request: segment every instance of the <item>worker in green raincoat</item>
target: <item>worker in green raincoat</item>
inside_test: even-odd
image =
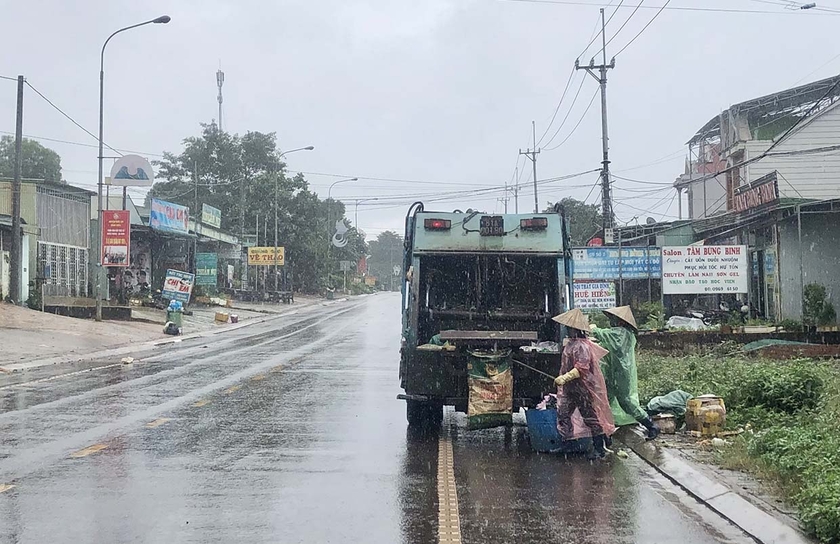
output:
[[[600,345],[610,352],[599,362],[605,379],[611,409],[616,425],[620,426],[638,422],[647,429],[647,438],[651,440],[656,438],[660,431],[639,403],[637,371],[635,354],[637,325],[629,305],[605,310],[604,311],[612,326],[606,329],[596,328],[591,333]]]

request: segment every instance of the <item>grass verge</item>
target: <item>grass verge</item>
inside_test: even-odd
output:
[[[796,507],[803,528],[823,543],[840,544],[840,412],[840,367],[837,363],[806,360],[778,361],[748,358],[725,346],[706,355],[668,356],[646,352],[639,353],[638,362],[640,398],[644,401],[679,388],[696,395],[712,393],[722,396],[727,404],[727,427],[744,427],[748,430],[722,452],[720,462],[723,467],[751,472],[764,481]]]

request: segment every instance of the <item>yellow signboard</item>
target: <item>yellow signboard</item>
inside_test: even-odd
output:
[[[366,276],[365,279],[365,284],[368,286],[375,286],[376,282],[376,277],[372,276]]]
[[[248,247],[248,265],[253,266],[272,266],[276,264],[282,267],[285,263],[285,247]],[[275,249],[277,259],[275,264]]]

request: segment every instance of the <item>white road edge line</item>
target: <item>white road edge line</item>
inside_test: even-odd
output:
[[[439,441],[438,466],[437,482],[438,486],[438,512],[439,516],[438,539],[439,544],[458,544],[462,542],[461,538],[459,508],[454,471],[454,455],[451,440],[447,430],[442,429]]]

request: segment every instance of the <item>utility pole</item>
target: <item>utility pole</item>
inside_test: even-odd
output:
[[[12,251],[10,256],[11,266],[9,281],[9,298],[15,304],[19,304],[22,291],[21,285],[23,264],[22,259],[21,212],[21,192],[22,158],[23,110],[24,86],[24,76],[19,75],[17,79],[17,105],[15,139],[15,154],[12,193]]]
[[[534,213],[539,213],[538,185],[537,182],[537,155],[541,150],[536,148],[535,129],[535,122],[532,120],[532,126],[534,141],[534,147],[523,152],[520,148],[519,155],[525,155],[532,161],[533,167],[534,198],[535,206]]]
[[[278,255],[278,180],[278,176],[277,172],[274,172],[274,262],[273,266],[274,276],[274,288],[275,292],[279,291],[279,270],[277,261]]]
[[[223,131],[222,124],[222,106],[223,100],[222,89],[224,81],[224,72],[220,69],[216,73],[218,92],[218,123],[219,131],[222,132]]]
[[[515,214],[519,214],[518,202],[519,190],[519,186],[518,165],[515,169],[515,177],[516,181],[513,189],[514,193]]]
[[[607,70],[615,67],[615,58],[607,65],[605,22],[605,12],[601,7],[602,31],[602,61],[601,65],[594,65],[594,57],[588,66],[579,66],[579,60],[575,60],[575,68],[585,70],[600,83],[601,95],[602,131],[602,148],[603,154],[601,180],[602,186],[602,207],[603,227],[605,231],[613,226],[614,218],[611,195],[611,189],[609,167],[609,153],[606,88],[607,84]],[[599,70],[596,76],[595,69]]]
[[[194,210],[193,214],[194,230],[194,234],[195,236],[193,246],[193,272],[197,275],[197,251],[198,229],[199,221],[201,216],[198,210],[199,199],[198,198],[198,180],[197,159],[194,163]]]

